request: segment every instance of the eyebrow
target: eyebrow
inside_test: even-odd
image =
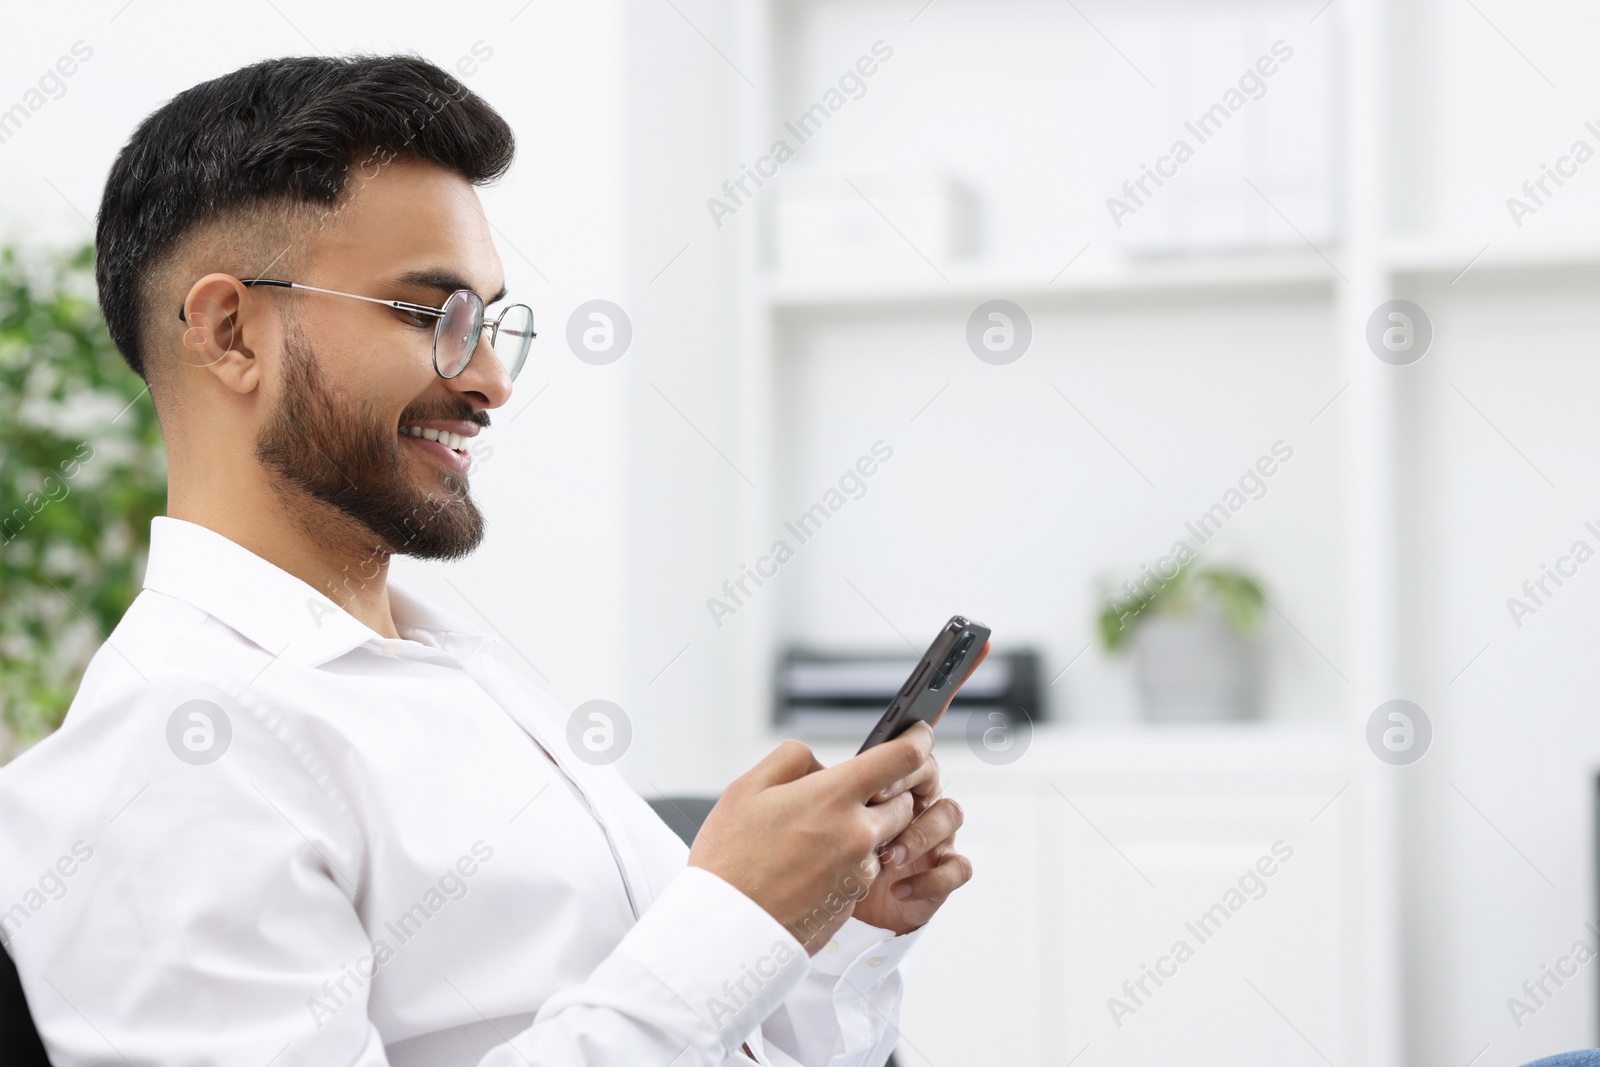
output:
[[[459,275],[449,270],[433,268],[424,268],[405,272],[396,279],[398,284],[436,290],[446,294],[459,290],[476,291],[471,284]],[[493,297],[484,298],[485,305],[491,305],[507,296],[507,289],[503,284]]]

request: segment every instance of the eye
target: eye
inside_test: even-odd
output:
[[[436,324],[436,317],[419,312],[402,309],[396,309],[396,313],[405,324],[418,329],[433,330]]]

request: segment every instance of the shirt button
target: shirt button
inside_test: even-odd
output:
[[[381,650],[383,654],[391,656],[399,655],[401,651],[397,643],[387,643],[381,646]]]
[[[886,962],[886,956],[875,956],[868,959],[867,963],[869,967],[875,968],[880,966]]]

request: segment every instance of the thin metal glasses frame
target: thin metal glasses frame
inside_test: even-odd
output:
[[[446,315],[445,309],[406,301],[390,300],[343,292],[280,279],[262,278],[240,279],[240,284],[247,286],[264,286],[302,290],[355,299],[413,313],[432,316],[442,323]],[[478,339],[481,339],[484,329],[488,331],[491,348],[493,347],[501,324],[515,308],[527,308],[531,326],[533,312],[527,305],[519,304],[508,305],[492,323],[483,319],[482,299],[474,291],[464,289],[455,291],[445,301],[446,305],[459,294],[465,294],[478,302]],[[439,332],[436,326],[433,349],[433,361],[436,372],[443,378],[451,379],[464,372],[476,350],[477,340],[470,347],[460,369],[453,374],[445,374],[439,366],[438,353]],[[511,375],[514,379],[526,357],[525,353],[517,367],[511,369]],[[538,334],[531,327],[528,334],[529,344]],[[180,308],[179,321],[186,321],[184,310]]]

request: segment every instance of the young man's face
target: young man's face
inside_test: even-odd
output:
[[[471,440],[456,448],[402,431],[414,425],[469,437],[489,425],[488,409],[504,405],[512,388],[506,368],[482,339],[464,371],[448,381],[437,374],[432,363],[435,320],[348,298],[257,288],[252,293],[283,301],[292,324],[287,332],[279,397],[257,440],[257,456],[290,493],[310,495],[356,519],[389,551],[427,558],[455,558],[473,551],[483,536],[484,519],[467,492]],[[351,192],[319,227],[314,223],[305,237],[308,249],[291,281],[349,293],[440,307],[454,289],[471,288],[488,303],[502,291],[503,271],[472,184],[437,166],[398,160],[385,166],[352,167]]]

